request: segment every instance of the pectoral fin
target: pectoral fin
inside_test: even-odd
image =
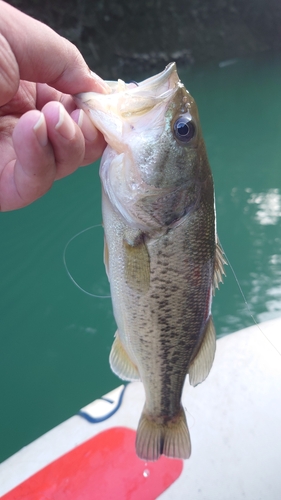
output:
[[[224,257],[224,253],[218,240],[216,244],[215,257],[214,271],[213,284],[213,295],[215,292],[215,288],[219,288],[219,283],[224,281],[223,280],[223,275],[225,275],[224,268],[225,263],[226,265],[226,261]]]
[[[212,366],[214,358],[216,346],[216,336],[212,316],[210,316],[206,324],[203,339],[198,352],[197,353],[191,363],[188,370],[189,376],[189,381],[192,386],[195,386],[204,381],[208,375]]]
[[[140,233],[133,239],[128,237],[124,237],[123,244],[125,255],[125,279],[128,286],[137,292],[144,294],[149,290],[150,280],[150,260],[147,248],[145,244],[143,235]]]
[[[120,340],[119,336],[118,329],[115,335],[115,339],[112,347],[109,360],[112,371],[123,380],[131,381],[140,379],[139,373],[137,368],[132,362],[124,348]]]

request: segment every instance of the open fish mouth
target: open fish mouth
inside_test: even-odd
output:
[[[168,64],[164,70],[160,73],[144,80],[136,85],[131,83],[127,84],[121,80],[115,81],[110,81],[106,82],[108,85],[112,93],[128,90],[132,90],[132,93],[142,93],[144,90],[156,96],[162,95],[166,91],[168,86],[169,89],[174,87],[179,81],[177,72],[176,63],[172,62],[173,63]]]
[[[164,71],[137,84],[133,83],[126,83],[122,80],[106,82],[108,86],[108,94],[103,94],[92,92],[77,94],[74,99],[78,107],[83,109],[88,115],[97,128],[104,134],[106,140],[110,145],[113,139],[116,145],[116,139],[123,140],[124,122],[128,121],[131,127],[134,127],[135,122],[141,123],[143,118],[147,121],[149,121],[156,107],[158,116],[158,109],[161,108],[163,114],[178,89],[183,86],[179,79],[175,63],[170,63],[164,70]]]

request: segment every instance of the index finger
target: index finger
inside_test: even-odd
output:
[[[107,86],[99,76],[92,75],[81,54],[73,44],[59,35],[46,25],[28,16],[0,0],[0,36],[0,67],[1,91],[10,85],[15,88],[15,78],[35,82],[46,83],[64,93],[73,94],[88,91],[106,92]]]

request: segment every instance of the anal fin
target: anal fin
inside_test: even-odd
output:
[[[132,362],[124,348],[120,340],[119,335],[117,330],[114,341],[112,347],[109,360],[112,371],[123,380],[131,381],[140,379],[139,373],[137,367]]]
[[[208,375],[211,369],[213,362],[215,354],[216,344],[216,339],[215,328],[213,322],[212,316],[209,316],[205,327],[203,339],[200,346],[198,351],[189,366],[188,372],[189,374],[189,381],[192,386],[195,386],[204,381]]]

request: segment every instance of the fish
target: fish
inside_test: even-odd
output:
[[[110,285],[113,309],[117,329],[110,355],[110,364],[112,371],[125,381],[142,380],[145,392],[145,402],[136,433],[136,454],[145,461],[157,461],[162,454],[168,457],[187,459],[191,453],[191,440],[181,399],[185,378],[189,374],[189,382],[193,387],[204,381],[211,369],[215,355],[216,337],[211,311],[212,297],[223,277],[225,260],[217,235],[213,177],[208,160],[196,103],[179,78],[175,63],[170,63],[162,72],[139,83],[122,81],[108,82],[107,94],[83,93],[75,96],[76,105],[86,112],[94,124],[103,134],[107,143],[100,165],[100,175],[102,187],[102,208],[104,231],[104,262]]]

